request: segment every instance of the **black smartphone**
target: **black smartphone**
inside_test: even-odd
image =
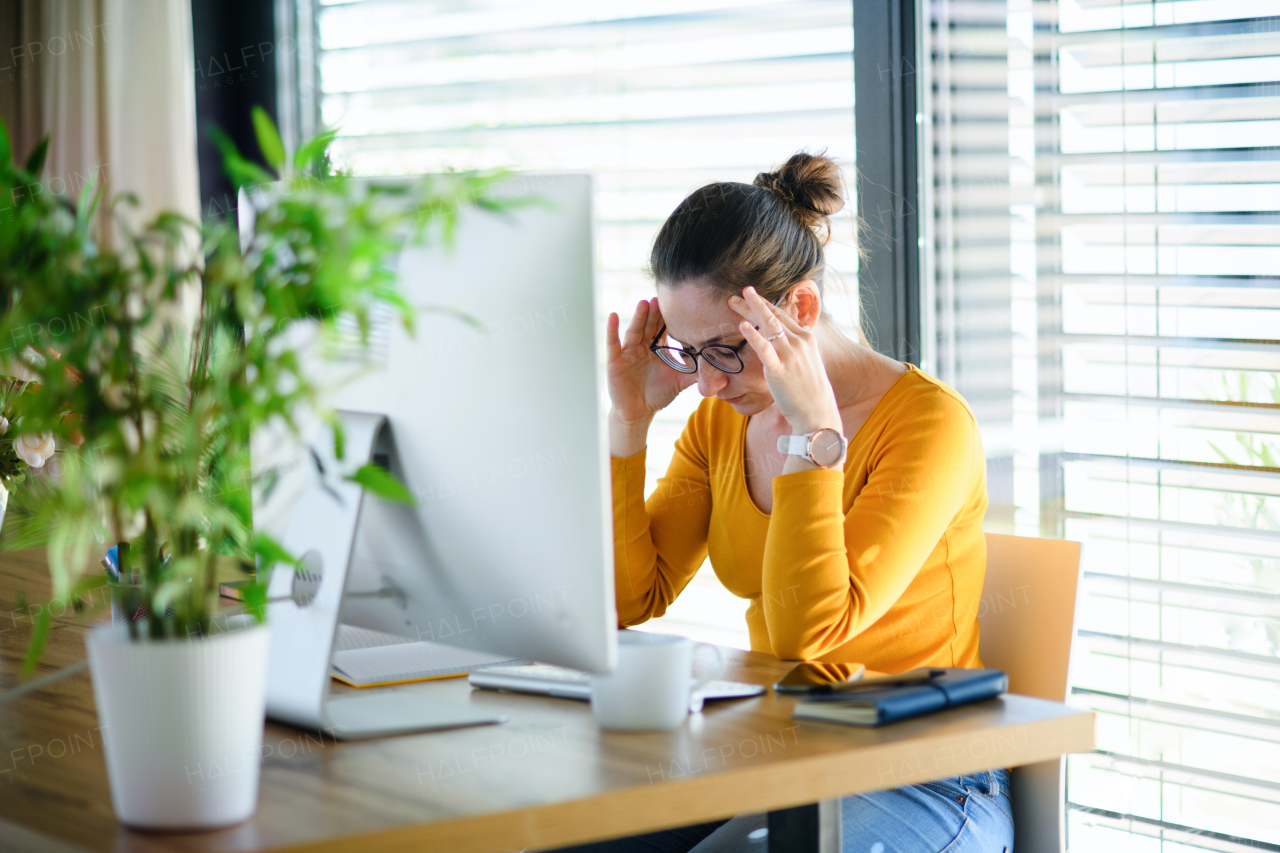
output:
[[[865,670],[864,664],[810,662],[805,662],[797,665],[773,687],[776,693],[810,695],[834,692],[841,687],[861,678]]]

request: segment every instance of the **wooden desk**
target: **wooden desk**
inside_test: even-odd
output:
[[[547,848],[813,803],[841,796],[988,769],[1045,760],[1094,746],[1094,714],[1015,694],[876,730],[791,720],[794,701],[774,695],[711,705],[672,733],[602,733],[595,724],[588,703],[472,690],[460,678],[402,688],[502,710],[511,717],[507,724],[344,744],[274,724],[266,725],[259,808],[250,822],[207,834],[136,833],[119,825],[113,816],[89,675],[85,672],[0,706],[0,851],[153,851],[362,850],[467,853]],[[0,688],[13,687],[31,623],[14,609],[19,587],[34,601],[48,593],[42,553],[0,554]],[[47,672],[84,659],[83,629],[66,616],[56,619],[41,670]],[[768,655],[728,650],[728,679],[770,684],[792,666]],[[212,772],[195,768],[191,784],[217,784]]]

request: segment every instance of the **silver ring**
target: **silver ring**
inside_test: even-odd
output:
[[[785,337],[786,333],[785,327],[776,334],[772,336],[766,338],[766,342],[767,341],[771,342],[780,337]]]

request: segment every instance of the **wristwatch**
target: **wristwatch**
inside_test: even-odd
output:
[[[778,451],[786,455],[795,455],[807,458],[816,465],[823,468],[831,468],[837,465],[844,456],[848,445],[848,439],[835,429],[825,428],[803,435],[785,435],[779,437],[777,445]]]

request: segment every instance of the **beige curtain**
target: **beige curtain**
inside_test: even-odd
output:
[[[44,134],[53,136],[41,183],[49,191],[75,194],[87,180],[106,181],[112,195],[130,191],[138,196],[142,206],[128,218],[138,223],[163,210],[173,210],[198,221],[200,214],[196,137],[193,50],[189,0],[4,0],[0,14],[0,52],[0,95],[0,111],[13,139],[15,156],[23,160]]]
[[[7,127],[16,158],[23,161],[41,137],[42,118],[40,114],[39,89],[35,73],[38,66],[26,56],[26,45],[40,42],[38,23],[38,3],[21,0],[7,0],[0,3],[0,116]]]

